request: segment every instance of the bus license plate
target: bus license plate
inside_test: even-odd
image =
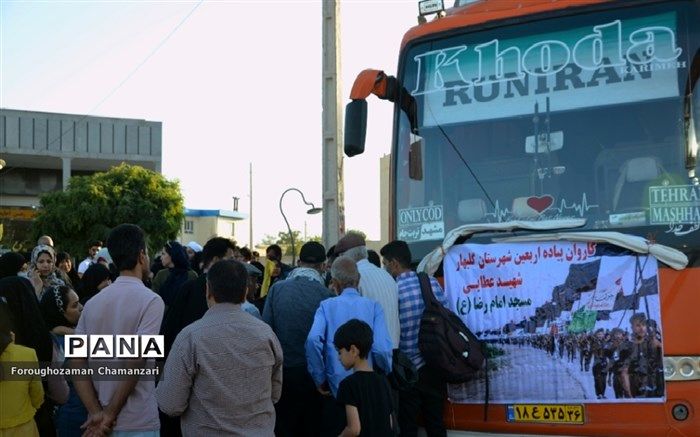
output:
[[[507,422],[530,423],[576,424],[584,424],[585,410],[584,405],[578,404],[510,404],[506,406],[507,410]]]

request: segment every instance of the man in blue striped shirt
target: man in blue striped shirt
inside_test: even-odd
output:
[[[437,371],[426,364],[418,346],[420,323],[425,307],[418,276],[411,268],[412,255],[406,241],[395,240],[382,247],[381,252],[384,268],[396,279],[398,287],[399,319],[401,331],[399,345],[399,349],[410,358],[418,370],[418,381],[412,389],[399,392],[399,425],[402,436],[417,436],[416,416],[420,410],[423,416],[428,437],[447,436],[443,421],[443,410],[447,387]],[[433,294],[443,306],[447,307],[447,299],[436,278],[430,278]]]

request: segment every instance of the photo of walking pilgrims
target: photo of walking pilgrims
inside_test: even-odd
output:
[[[657,260],[652,256],[644,256],[597,243],[542,242],[481,245],[465,244],[452,247],[445,258],[445,289],[451,307],[485,344],[488,358],[489,398],[490,402],[577,403],[664,402],[665,394]],[[448,396],[453,403],[482,403],[485,397],[486,372],[479,377],[462,385],[449,385]]]

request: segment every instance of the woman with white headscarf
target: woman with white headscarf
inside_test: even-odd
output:
[[[43,296],[44,292],[53,286],[60,286],[65,285],[69,282],[63,275],[61,271],[57,269],[55,264],[56,256],[54,249],[50,246],[46,245],[38,245],[33,250],[31,256],[31,261],[28,276],[34,287],[38,301]]]

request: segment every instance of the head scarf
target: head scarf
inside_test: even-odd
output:
[[[185,250],[181,244],[175,241],[171,241],[165,244],[165,250],[171,258],[174,266],[171,270],[187,270],[189,267],[189,260]]]
[[[302,277],[306,278],[310,280],[314,280],[318,282],[323,285],[324,281],[319,272],[313,268],[305,267],[298,267],[292,270],[287,279],[293,279]]]
[[[40,308],[46,327],[50,330],[57,326],[66,326],[71,327],[74,325],[65,318],[65,310],[68,303],[68,295],[71,290],[69,287],[63,286],[53,286],[44,293],[40,302]]]
[[[66,284],[66,283],[61,274],[57,272],[55,265],[56,256],[55,251],[51,246],[45,245],[38,245],[33,250],[31,256],[31,263],[34,268],[36,268],[39,256],[43,253],[49,253],[52,258],[52,263],[53,269],[49,275],[42,279],[44,285],[42,293],[40,293],[40,298],[47,289],[52,286],[61,286]]]
[[[55,250],[51,246],[45,245],[38,245],[32,250],[31,259],[31,265],[36,266],[39,256],[43,253],[49,253],[52,258],[52,263],[55,263],[56,257]]]
[[[32,284],[25,278],[16,276],[0,279],[0,296],[4,297],[10,310],[12,317],[11,323],[15,334],[15,343],[24,346],[35,349],[39,361],[51,361],[52,355],[52,342],[49,332],[43,320]]]
[[[181,244],[175,241],[171,241],[165,244],[165,250],[171,258],[174,266],[175,267],[169,268],[168,276],[158,291],[166,306],[170,306],[173,302],[180,288],[188,279],[189,261],[185,250]]]
[[[0,278],[12,276],[16,276],[26,262],[25,258],[19,253],[15,252],[8,252],[0,256]]]

